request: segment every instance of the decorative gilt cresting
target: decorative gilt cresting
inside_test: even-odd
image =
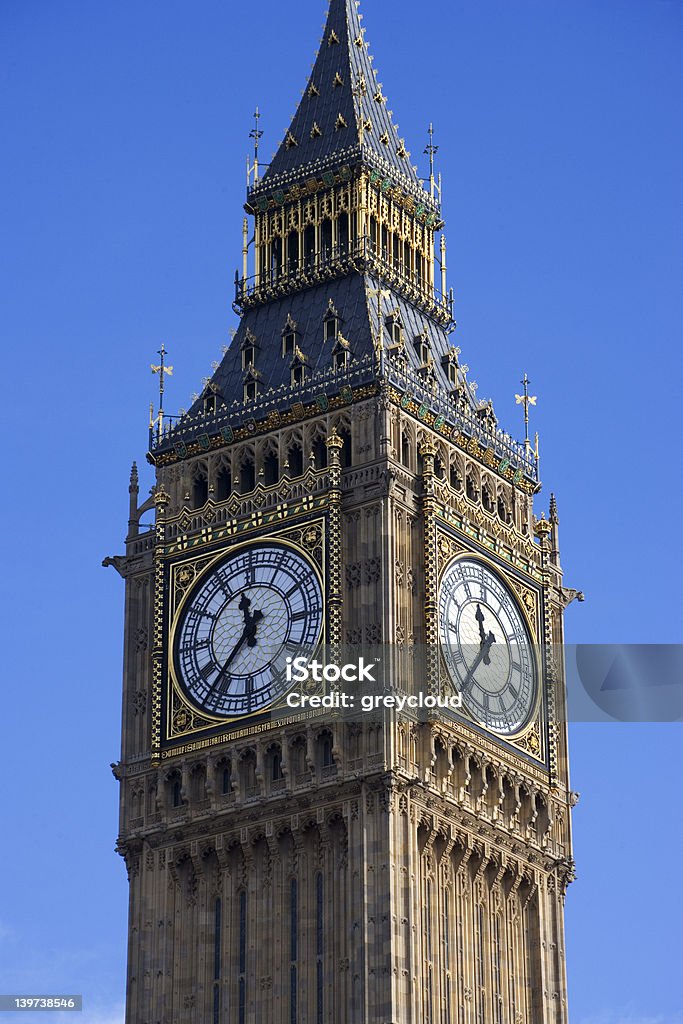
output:
[[[153,764],[159,763],[161,757],[162,665],[164,634],[164,579],[165,571],[164,560],[166,537],[166,512],[170,497],[161,484],[156,488],[153,496],[156,510],[154,551],[153,556],[154,587],[153,610],[152,667],[151,735],[151,760]]]
[[[424,620],[428,692],[433,695],[438,694],[438,680],[439,672],[438,649],[437,590],[438,583],[437,562],[436,529],[435,468],[436,446],[430,438],[422,442],[419,448],[423,461],[422,488],[422,500],[424,543],[424,569],[425,603]]]
[[[329,460],[329,480],[330,484],[328,521],[329,525],[329,579],[328,616],[329,641],[331,648],[331,659],[333,663],[339,656],[339,649],[342,638],[342,605],[343,601],[342,582],[341,489],[341,451],[343,447],[343,440],[334,429],[326,440]]]

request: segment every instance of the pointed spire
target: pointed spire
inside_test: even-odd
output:
[[[291,123],[260,185],[264,188],[274,186],[277,178],[287,180],[310,173],[312,166],[328,167],[336,163],[349,163],[362,154],[389,174],[393,173],[407,183],[422,190],[422,186],[410,161],[410,155],[394,124],[369,54],[355,0],[331,0],[323,35],[310,77]]]
[[[551,563],[559,567],[560,563],[559,538],[559,519],[556,499],[554,493],[551,493],[550,498],[549,512],[550,534],[550,557]]]

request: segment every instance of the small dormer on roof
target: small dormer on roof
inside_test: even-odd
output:
[[[296,347],[299,334],[297,327],[297,323],[288,312],[285,324],[281,331],[282,343],[281,353],[284,358],[288,355],[293,355]]]
[[[404,326],[398,309],[394,309],[385,317],[385,325],[389,333],[392,346],[398,345],[402,343],[404,339]]]
[[[214,381],[212,380],[206,382],[199,397],[202,404],[202,411],[204,415],[211,415],[215,414],[218,404],[223,401],[222,396],[218,387]]]
[[[255,334],[247,327],[240,345],[242,369],[246,370],[249,366],[255,366],[257,359],[257,352],[260,347]]]
[[[431,345],[431,340],[428,332],[425,329],[414,338],[414,345],[417,355],[420,370],[431,367],[433,360]]]
[[[300,385],[304,383],[309,367],[309,358],[296,344],[290,366],[290,382],[292,386]]]
[[[342,319],[340,314],[334,305],[332,298],[329,298],[327,308],[323,316],[324,332],[324,341],[335,341],[340,333],[340,327]]]
[[[332,351],[332,363],[336,370],[345,369],[348,365],[351,354],[351,349],[349,340],[345,338],[341,332],[339,332],[335,341]]]
[[[296,345],[290,363],[290,367],[294,367],[300,365],[308,366],[310,361],[308,356]]]
[[[258,396],[260,383],[262,375],[254,366],[253,364],[249,364],[246,369],[243,379],[243,402],[254,401]]]

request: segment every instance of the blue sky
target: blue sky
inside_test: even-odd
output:
[[[152,482],[144,461],[148,404],[155,391],[149,365],[163,340],[172,355],[167,407],[185,406],[230,337],[232,278],[239,261],[246,141],[255,104],[261,105],[266,155],[283,135],[317,46],[325,10],[322,0],[248,7],[212,0],[183,3],[5,0],[0,9],[0,66],[3,133],[0,310],[4,402],[4,740],[1,757],[4,821],[11,840],[1,846],[4,884],[0,901],[0,991],[51,989],[85,993],[84,1024],[121,1024],[125,958],[126,881],[123,865],[112,852],[117,828],[117,792],[108,765],[118,757],[123,585],[100,560],[123,547],[130,461],[137,457],[145,490]],[[557,492],[566,583],[585,590],[588,600],[567,613],[568,638],[574,642],[681,642],[680,484],[682,153],[680,126],[683,8],[673,0],[475,0],[418,5],[363,0],[367,37],[402,135],[425,174],[426,125],[433,120],[444,187],[449,280],[456,293],[457,340],[484,397],[492,397],[503,426],[522,430],[514,394],[525,370],[539,399],[532,428],[540,430],[544,493]],[[681,1021],[678,985],[681,819],[676,792],[680,725],[572,726],[573,786],[583,794],[574,816],[578,878],[567,899],[571,1024],[674,1024]]]

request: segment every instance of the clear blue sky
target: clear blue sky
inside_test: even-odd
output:
[[[167,406],[185,406],[229,338],[233,272],[239,261],[246,139],[255,103],[262,108],[266,155],[283,134],[308,72],[325,14],[323,0],[258,4],[132,0],[4,0],[0,8],[2,271],[0,286],[4,431],[4,737],[1,760],[3,822],[10,840],[1,843],[0,991],[57,989],[85,993],[84,1024],[122,1024],[127,887],[123,864],[114,854],[118,794],[108,766],[118,758],[123,584],[100,558],[123,549],[130,461],[139,459],[145,489],[152,484],[144,459],[148,403],[155,391],[149,365],[163,340],[175,365]],[[421,169],[428,121],[435,123],[444,190],[450,284],[456,289],[457,340],[484,397],[492,397],[503,426],[521,429],[514,394],[525,369],[539,398],[534,418],[542,443],[543,504],[552,486],[558,496],[566,583],[585,589],[588,601],[567,614],[571,641],[681,641],[681,372],[682,5],[674,0],[432,0],[431,5],[364,0],[365,26],[390,106]],[[678,1024],[680,1011],[680,725],[584,725],[572,727],[573,785],[583,794],[574,816],[578,880],[569,890],[567,922],[572,1024]]]

